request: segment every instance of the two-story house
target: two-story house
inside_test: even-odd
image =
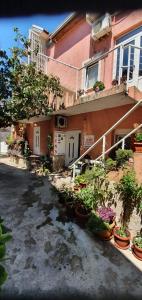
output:
[[[137,10],[133,11],[117,12],[112,15],[107,13],[103,16],[96,14],[84,14],[72,13],[51,35],[44,29],[33,26],[30,31],[33,47],[37,40],[40,44],[40,52],[38,55],[37,64],[45,73],[59,76],[64,92],[62,98],[54,99],[51,96],[50,102],[54,109],[50,117],[40,117],[29,120],[24,120],[26,127],[30,147],[34,154],[39,155],[43,155],[48,153],[48,146],[47,144],[48,136],[51,136],[53,144],[53,158],[55,162],[68,166],[70,164],[83,153],[108,130],[115,124],[117,125],[112,128],[105,138],[92,149],[88,154],[94,159],[102,153],[102,147],[105,150],[110,148],[114,143],[133,130],[134,126],[142,122],[142,108],[140,105],[119,123],[122,117],[133,108],[142,97],[142,10]],[[101,91],[94,91],[93,87],[96,81],[103,81],[105,88]],[[125,140],[125,147],[131,147],[131,136]]]

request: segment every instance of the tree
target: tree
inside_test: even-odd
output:
[[[28,64],[27,61],[27,57],[31,54],[30,45],[30,41],[20,33],[18,28],[15,28],[14,30],[16,34],[15,40],[18,44],[18,46],[20,42],[20,47],[15,47],[11,48],[11,55],[12,56],[8,57],[5,51],[0,50],[0,127],[8,125],[13,122],[24,119],[28,119],[32,117],[42,115],[46,115],[52,112],[52,109],[49,105],[49,94],[52,94],[54,98],[58,96],[62,97],[62,89],[60,85],[60,81],[58,77],[56,77],[51,74],[50,76],[45,74],[41,71],[37,71],[36,64],[32,62]],[[36,55],[38,55],[38,47],[34,50]]]

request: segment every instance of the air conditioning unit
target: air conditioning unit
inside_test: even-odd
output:
[[[94,40],[98,40],[99,39],[110,32],[111,30],[111,18],[110,14],[106,13],[103,17],[99,18],[96,22],[92,24],[92,30],[91,35]]]
[[[56,116],[55,121],[55,126],[58,128],[66,128],[67,126],[67,118],[64,116]]]
[[[90,25],[91,25],[95,22],[98,17],[98,14],[88,13],[86,13],[86,22]]]

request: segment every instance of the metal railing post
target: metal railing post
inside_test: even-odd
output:
[[[74,163],[73,168],[73,184],[75,180],[75,171],[76,165]]]
[[[102,157],[104,161],[105,158],[105,152],[106,140],[106,136],[104,134],[103,138],[102,149]]]
[[[125,148],[125,139],[123,139],[122,142],[122,150],[126,149]]]

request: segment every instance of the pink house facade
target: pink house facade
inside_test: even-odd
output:
[[[37,64],[44,72],[58,76],[63,88],[63,98],[54,99],[51,95],[50,100],[53,110],[50,117],[44,117],[34,118],[28,121],[23,119],[26,125],[27,134],[31,150],[36,155],[44,155],[48,154],[48,149],[47,140],[49,135],[52,138],[53,150],[51,154],[56,167],[67,166],[76,160],[81,155],[110,128],[124,116],[142,97],[142,10],[120,12],[112,15],[106,14],[105,16],[72,14],[61,26],[56,29],[54,33],[50,34],[43,30],[37,31],[36,27],[31,29],[32,38],[34,39],[34,32],[38,36],[38,40],[42,45]],[[127,134],[133,129],[135,124],[140,124],[142,120],[142,109],[140,105],[137,109],[130,114],[107,135],[105,143],[105,149],[110,148],[114,143]],[[102,153],[102,143],[101,142],[88,153],[93,160]],[[102,91],[94,92],[93,87],[96,81],[102,81],[105,87]],[[129,137],[126,142],[126,147],[131,147],[131,138]]]

